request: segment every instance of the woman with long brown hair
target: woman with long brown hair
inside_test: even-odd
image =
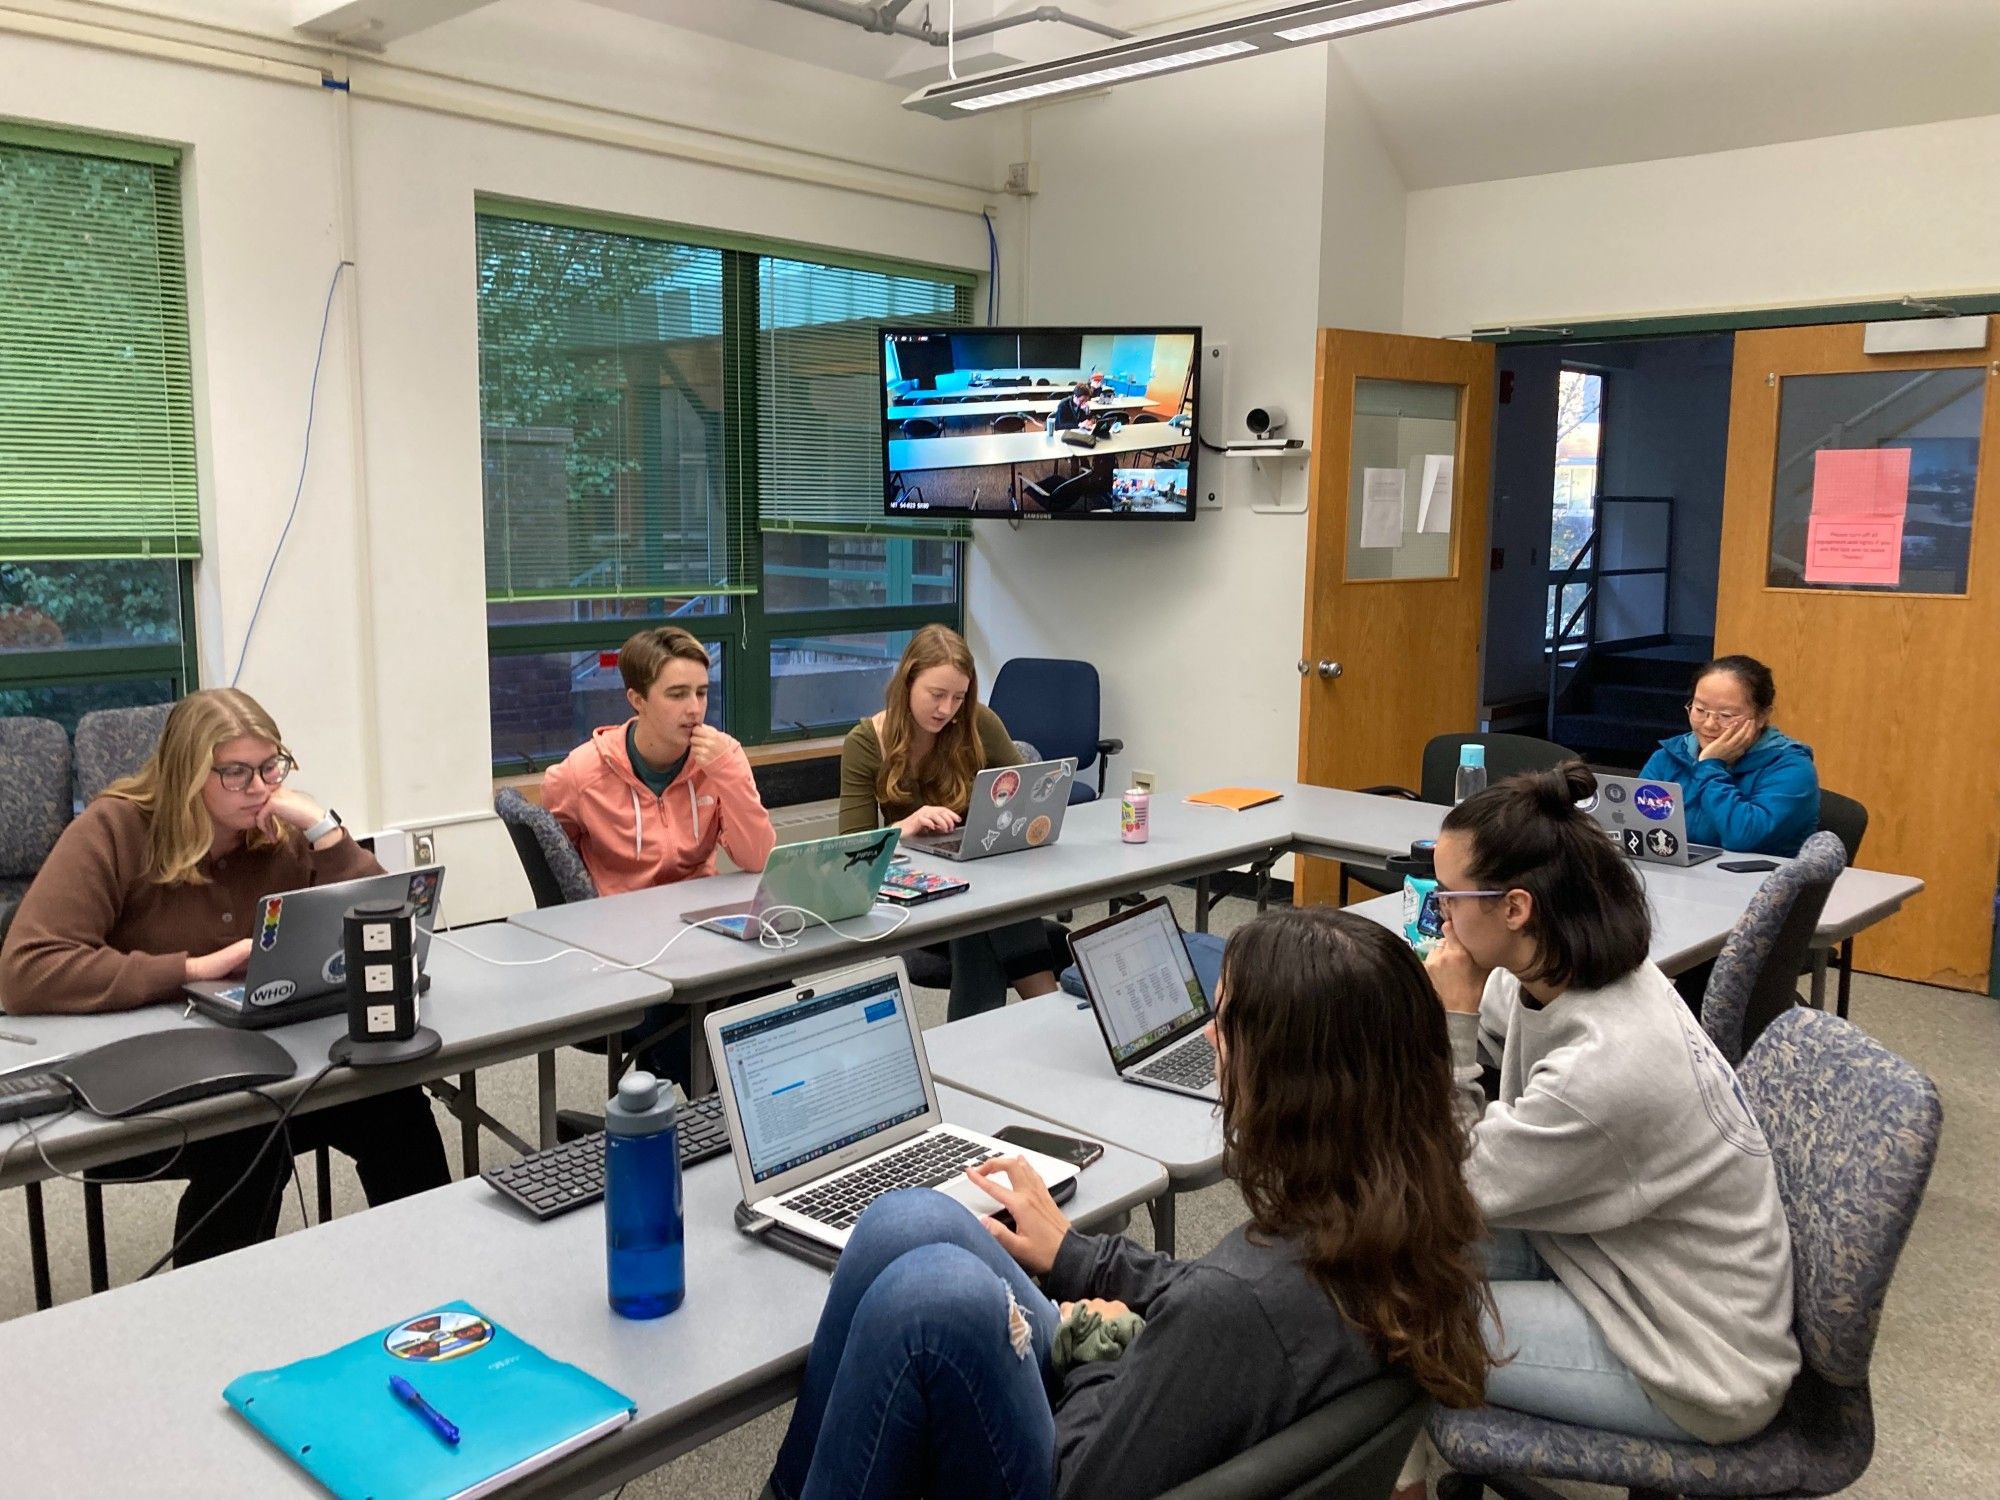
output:
[[[835,1273],[790,1426],[766,1492],[783,1500],[873,1494],[1029,1499],[1151,1497],[1197,1475],[1395,1365],[1448,1406],[1478,1404],[1490,1360],[1482,1333],[1481,1217],[1460,1173],[1467,1141],[1456,1113],[1447,1027],[1421,965],[1395,935],[1359,917],[1322,908],[1274,911],[1239,929],[1225,951],[1214,1026],[1227,1157],[1252,1217],[1201,1260],[1177,1261],[1121,1238],[1076,1233],[1025,1161],[1003,1157],[968,1174],[1012,1216],[1011,1229],[924,1188],[887,1194],[863,1214]],[[1065,1322],[1082,1317],[1123,1325],[1123,1357],[1058,1373],[1051,1357]]]
[[[1014,744],[999,716],[979,701],[977,669],[967,642],[949,627],[932,624],[915,632],[885,690],[884,709],[856,725],[844,741],[841,763],[840,832],[861,832],[894,823],[905,836],[947,832],[964,821],[975,777],[984,769],[1020,763]],[[950,1020],[1002,1006],[1008,984],[1027,999],[1056,989],[1051,950],[1040,921],[1027,920],[951,943],[952,980]]]
[[[21,902],[0,953],[0,1005],[13,1014],[117,1011],[178,999],[186,981],[222,979],[241,972],[249,957],[254,914],[265,895],[382,873],[380,865],[348,836],[338,817],[286,782],[297,763],[271,718],[250,695],[232,688],[191,692],[174,706],[152,754],[138,773],[112,784],[64,831]],[[272,1236],[291,1163],[288,1153],[270,1147],[270,1129],[257,1127],[186,1145],[165,1169],[188,1180],[175,1223],[176,1263],[186,1264]],[[388,1201],[450,1181],[441,1138],[423,1091],[413,1087],[294,1116],[287,1128],[293,1150],[332,1145],[353,1157],[371,1204]],[[162,1169],[131,1162],[127,1176],[151,1176]]]

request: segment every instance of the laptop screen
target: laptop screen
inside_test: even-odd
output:
[[[1089,994],[1104,1023],[1115,1063],[1122,1064],[1174,1032],[1207,1022],[1210,1007],[1170,909],[1163,903],[1142,908],[1126,919],[1072,940],[1072,950]]]
[[[927,1104],[912,1025],[898,975],[892,972],[770,1012],[720,1027],[720,1037],[753,1179],[759,1183],[924,1114]]]

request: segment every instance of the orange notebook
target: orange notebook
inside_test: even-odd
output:
[[[1241,811],[1281,800],[1282,793],[1269,789],[1249,787],[1222,787],[1188,796],[1185,800],[1191,804],[1216,806],[1236,811]]]

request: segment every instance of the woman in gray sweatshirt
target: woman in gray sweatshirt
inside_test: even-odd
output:
[[[1595,794],[1596,780],[1579,761],[1548,772],[1512,778],[1459,805],[1445,818],[1436,853],[1445,938],[1428,965],[1452,1032],[1462,1094],[1478,1112],[1465,1176],[1493,1231],[1488,1256],[1500,1326],[1488,1401],[1583,1426],[1656,1438],[1728,1443],[1752,1436],[1772,1421],[1801,1363],[1793,1332],[1792,1248],[1769,1149],[1728,1065],[1648,955],[1650,925],[1644,889],[1628,862],[1576,804]],[[1499,1064],[1499,1096],[1486,1105],[1477,1082],[1481,1062]]]
[[[1012,1217],[1010,1229],[926,1188],[886,1194],[864,1212],[834,1274],[793,1416],[766,1493],[780,1500],[931,1496],[962,1500],[1142,1500],[1201,1473],[1396,1363],[1448,1405],[1477,1404],[1488,1360],[1481,1324],[1480,1220],[1461,1173],[1465,1135],[1453,1112],[1448,1031],[1420,965],[1399,937],[1350,913],[1284,909],[1237,930],[1225,951],[1214,1022],[1224,1139],[1252,1219],[1201,1260],[1178,1261],[1115,1237],[1077,1233],[1019,1157],[988,1162],[970,1174]],[[1143,1328],[1115,1360],[1068,1365],[1058,1357],[1082,1316]]]

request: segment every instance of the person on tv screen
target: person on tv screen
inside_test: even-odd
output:
[[[1060,402],[1052,417],[1051,430],[1057,432],[1087,426],[1091,420],[1090,410],[1091,388],[1087,383],[1079,382],[1073,386],[1069,395]]]

